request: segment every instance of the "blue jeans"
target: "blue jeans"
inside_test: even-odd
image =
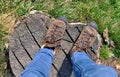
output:
[[[85,52],[75,52],[72,56],[71,58],[73,66],[73,69],[75,77],[118,77],[117,73],[116,72],[112,67],[104,66],[96,64],[95,62],[91,60]],[[31,63],[30,63],[22,73],[20,76],[21,77],[49,77],[50,70],[54,56],[53,54],[53,50],[52,49],[42,48],[35,56]]]

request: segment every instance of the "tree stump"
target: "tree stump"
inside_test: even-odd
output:
[[[9,57],[11,69],[13,73],[16,77],[18,77],[25,68],[31,61],[34,57],[35,53],[37,53],[40,49],[42,45],[43,40],[48,28],[50,23],[53,19],[52,17],[46,14],[44,14],[40,12],[36,12],[29,15],[22,20],[21,20],[19,24],[18,23],[14,29],[14,31],[9,40]],[[69,24],[71,25],[67,25],[67,28],[65,32],[64,37],[62,40],[61,44],[61,48],[56,54],[54,60],[52,64],[50,75],[50,77],[74,77],[72,70],[71,60],[70,56],[70,52],[73,46],[73,45],[77,39],[81,32],[81,31],[85,25],[81,24]],[[93,45],[93,49],[97,51],[98,51],[99,47],[98,43],[96,43]],[[98,39],[95,41],[98,42]]]

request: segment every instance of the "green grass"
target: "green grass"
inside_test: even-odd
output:
[[[102,59],[107,59],[111,57],[111,51],[109,47],[105,45],[103,45],[100,51],[100,55]]]
[[[105,59],[107,59],[109,55],[109,51],[112,51],[115,55],[116,57],[120,58],[120,34],[119,36],[120,30],[120,1],[118,0],[30,0],[32,1],[28,0],[0,0],[0,15],[3,14],[7,13],[11,13],[18,19],[25,15],[26,15],[32,10],[40,10],[44,12],[48,13],[54,17],[63,16],[67,17],[70,23],[71,22],[80,22],[87,23],[86,17],[90,17],[95,21],[96,21],[99,27],[99,33],[102,35],[103,30],[107,27],[108,27],[110,39],[114,41],[116,47],[114,48],[110,48],[106,45],[103,46],[101,50],[101,57]],[[5,40],[3,38],[6,34],[3,30],[2,32],[2,28],[0,28],[0,52],[3,52],[4,54],[4,46]]]
[[[4,50],[5,46],[6,38],[5,37],[7,34],[2,24],[0,24],[0,77],[3,76],[5,77],[6,71],[7,67],[6,69],[7,62],[7,58],[5,54],[6,54],[6,51]]]

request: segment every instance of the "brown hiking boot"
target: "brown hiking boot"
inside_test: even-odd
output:
[[[63,17],[58,17],[58,18],[51,22],[51,23],[47,32],[46,37],[45,35],[45,40],[43,46],[44,47],[52,48],[55,49],[55,48],[60,46],[60,42],[63,37],[66,27],[67,21],[67,19]]]
[[[96,57],[95,56],[93,52],[92,53],[91,48],[93,44],[97,38],[97,34],[98,34],[97,30],[93,27],[91,26],[87,26],[84,28],[83,29],[79,37],[73,47],[72,52],[72,53],[77,52],[85,51],[92,59]]]

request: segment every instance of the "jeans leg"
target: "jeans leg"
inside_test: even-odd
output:
[[[31,63],[30,63],[22,73],[20,77],[49,77],[50,70],[53,59],[53,50],[52,49],[42,48],[35,56]]]
[[[91,59],[89,57],[85,52],[75,52],[72,56],[71,58],[73,66],[73,69],[75,77],[118,77],[118,74],[117,73],[112,67],[99,65],[97,64]]]

